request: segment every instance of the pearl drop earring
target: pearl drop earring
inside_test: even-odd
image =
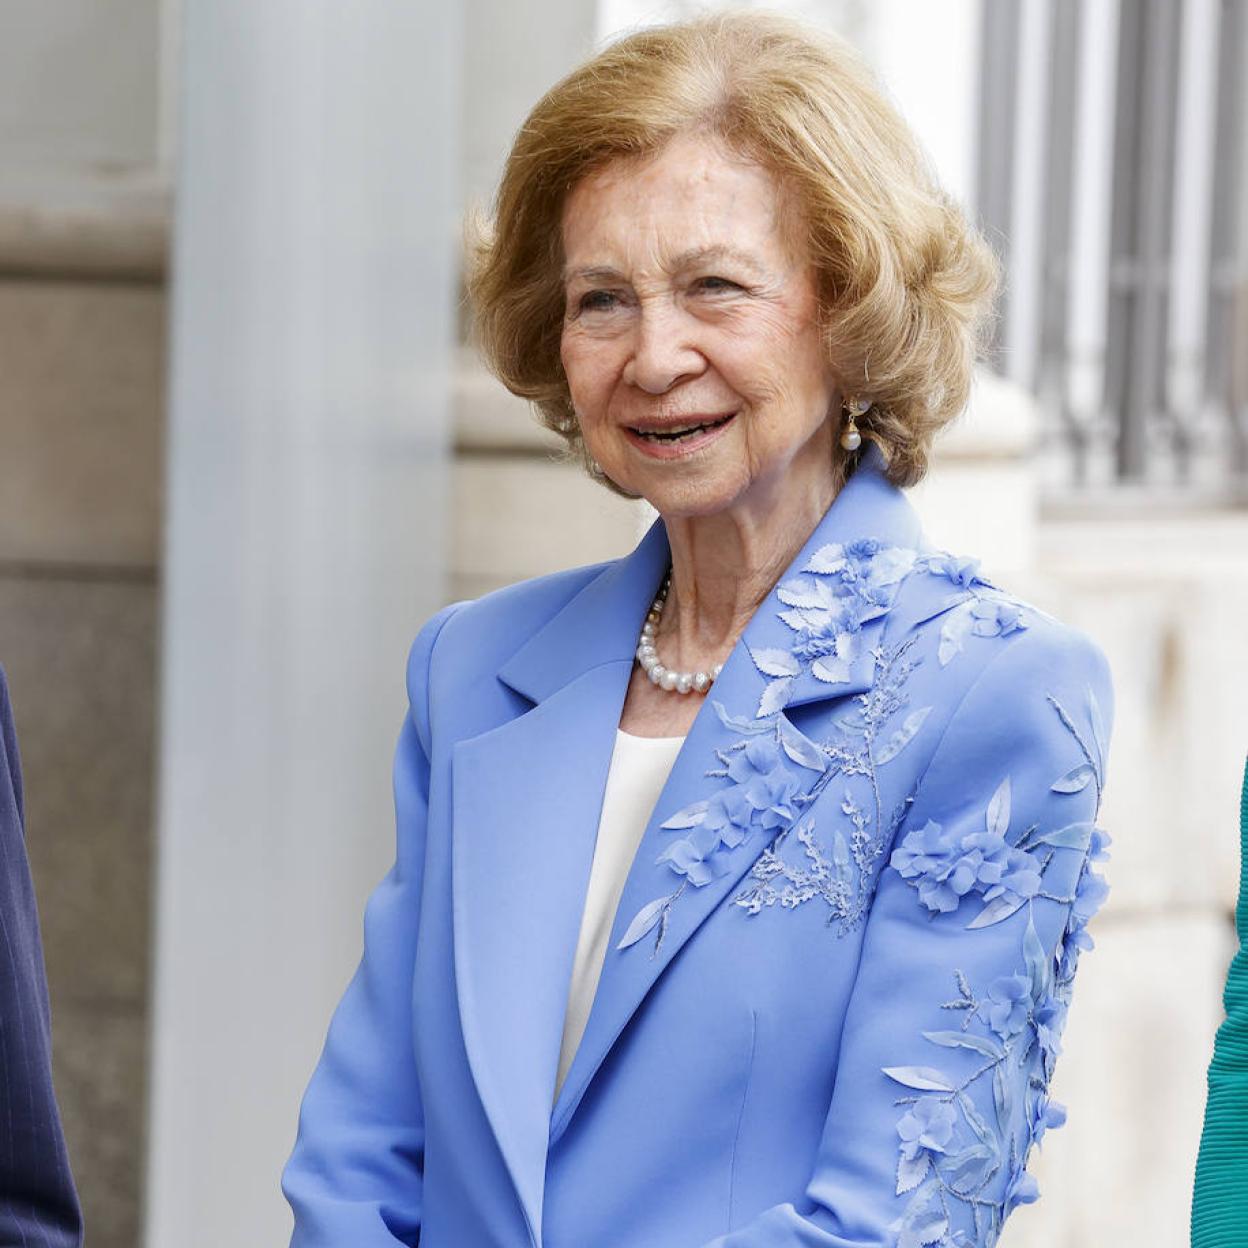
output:
[[[840,445],[847,451],[857,450],[861,445],[862,437],[856,425],[856,418],[866,413],[871,408],[871,402],[865,399],[847,398],[843,404],[844,409],[848,416],[848,422],[840,437]]]

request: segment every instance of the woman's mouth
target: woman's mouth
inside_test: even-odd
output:
[[[674,425],[663,431],[626,427],[632,441],[649,454],[662,458],[668,458],[707,443],[732,421],[736,413],[700,421],[690,421]]]

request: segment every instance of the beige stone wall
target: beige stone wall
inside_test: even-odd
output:
[[[1039,552],[1032,595],[1061,617],[1086,629],[1104,646],[1114,671],[1115,725],[1100,823],[1115,839],[1105,871],[1112,892],[1090,927],[1097,946],[1083,959],[1053,1091],[1071,1109],[1068,1124],[1044,1141],[1044,1153],[1034,1165],[1043,1199],[1018,1211],[1019,1248],[1054,1244],[1082,1248],[1120,1243],[1160,1248],[1188,1242],[1192,1186],[1214,1034],[1223,1017],[1222,990],[1236,945],[1233,916],[1239,872],[1239,792],[1248,740],[1248,666],[1242,660],[1242,638],[1248,614],[1248,511],[1152,502],[1126,506],[1106,498],[1100,507],[1075,505],[1046,515],[1038,527]]]

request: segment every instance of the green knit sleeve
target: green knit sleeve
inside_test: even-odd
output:
[[[1248,1243],[1248,768],[1246,764],[1240,807],[1241,873],[1236,918],[1239,948],[1230,968],[1224,994],[1226,1017],[1218,1031],[1208,1072],[1208,1092],[1204,1126],[1197,1162],[1192,1210],[1192,1248],[1240,1248]]]

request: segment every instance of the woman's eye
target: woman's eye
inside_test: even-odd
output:
[[[713,291],[741,289],[737,283],[722,277],[711,275],[696,280],[695,285]]]
[[[609,310],[615,297],[610,291],[598,290],[587,292],[578,301],[578,310],[583,311],[604,311]]]

